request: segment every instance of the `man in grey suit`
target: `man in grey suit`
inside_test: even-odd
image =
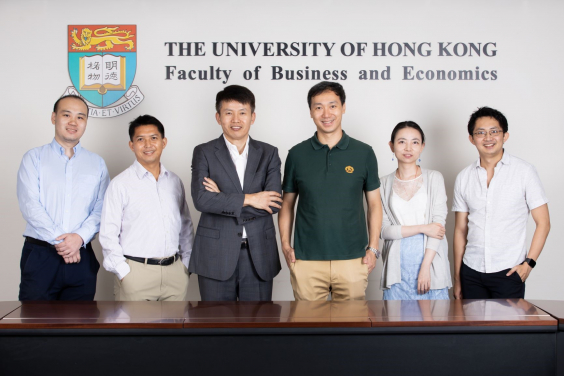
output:
[[[281,269],[274,225],[272,217],[281,207],[281,164],[277,148],[249,137],[250,128],[256,119],[254,94],[243,86],[230,85],[216,95],[216,119],[224,132],[219,138],[197,146],[193,153],[191,191],[195,208],[202,212],[188,270],[197,274],[202,301],[269,301],[272,297],[273,279]]]

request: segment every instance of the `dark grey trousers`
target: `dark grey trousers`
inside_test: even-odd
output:
[[[249,250],[246,246],[242,246],[240,252],[237,266],[233,274],[229,279],[222,281],[198,275],[199,289],[202,301],[272,301],[272,294],[273,280],[265,281],[259,277],[253,264]]]

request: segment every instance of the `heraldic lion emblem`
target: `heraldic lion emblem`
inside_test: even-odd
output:
[[[135,35],[130,35],[130,31],[118,30],[118,27],[110,28],[108,26],[94,30],[94,34],[89,28],[83,28],[80,35],[80,40],[77,36],[77,29],[75,29],[71,32],[71,36],[75,42],[71,46],[74,50],[83,51],[88,51],[94,46],[96,46],[96,50],[100,51],[109,50],[116,44],[127,44],[124,49],[132,50],[134,46],[134,42],[128,39],[132,38]],[[102,46],[99,44],[105,44]]]

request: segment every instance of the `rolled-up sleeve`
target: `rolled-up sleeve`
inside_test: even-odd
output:
[[[469,208],[463,196],[462,190],[463,170],[457,177],[455,181],[454,190],[452,210],[454,212],[469,212]]]
[[[525,180],[525,197],[529,210],[532,210],[545,204],[548,203],[548,199],[545,193],[544,189],[537,171],[535,167],[531,166],[528,172],[527,176]]]

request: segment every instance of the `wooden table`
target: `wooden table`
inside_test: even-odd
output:
[[[564,376],[564,301],[546,300],[530,300],[528,301],[538,307],[542,307],[543,310],[551,315],[558,320],[557,345],[556,343],[557,351],[557,375]]]
[[[555,375],[557,371],[557,341],[559,322],[564,325],[564,302],[510,300],[299,302],[23,302],[0,302],[0,375],[27,374],[136,375],[148,374],[239,375],[360,375],[364,374],[377,375]]]

